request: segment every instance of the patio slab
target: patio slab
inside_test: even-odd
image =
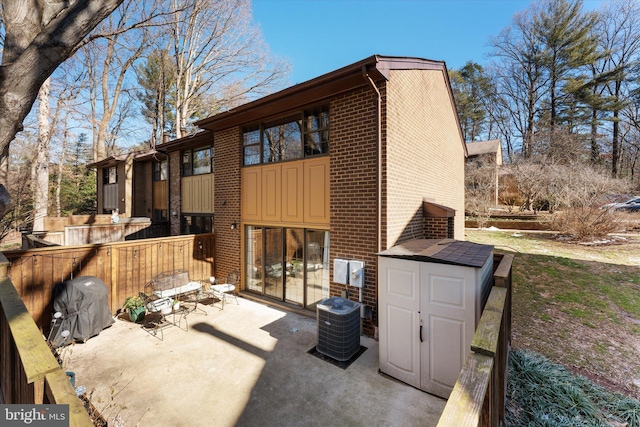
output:
[[[85,386],[91,401],[111,426],[325,426],[435,426],[444,407],[445,401],[378,373],[378,343],[369,337],[361,337],[361,345],[367,348],[348,368],[343,369],[308,353],[316,344],[316,319],[281,310],[260,302],[239,297],[239,304],[227,303],[222,311],[216,306],[198,304],[207,313],[192,312],[187,317],[188,331],[174,326],[164,330],[162,340],[144,331],[139,325],[118,319],[115,324],[86,342],[66,347],[62,353],[65,369],[75,372],[76,386]]]

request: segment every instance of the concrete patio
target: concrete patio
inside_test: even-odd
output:
[[[85,386],[91,401],[111,426],[323,426],[435,426],[446,402],[378,373],[378,342],[361,336],[361,345],[367,348],[346,370],[308,353],[316,344],[316,320],[241,297],[238,304],[227,303],[222,311],[216,306],[198,304],[207,314],[197,311],[187,315],[188,331],[173,326],[154,337],[136,324],[118,319],[114,325],[84,343],[67,346],[62,353],[65,369],[76,373],[76,386]]]

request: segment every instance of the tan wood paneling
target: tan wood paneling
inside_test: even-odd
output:
[[[159,210],[168,209],[168,181],[153,181],[153,208]]]
[[[329,224],[330,220],[329,200],[330,190],[329,157],[323,157],[318,159],[306,160],[304,164],[304,223]]]
[[[181,183],[181,210],[184,212],[191,212],[193,208],[193,198],[191,197],[192,191],[193,181],[187,178],[182,178]]]
[[[300,161],[293,163],[286,163],[282,165],[282,222],[299,223],[303,221],[303,165]]]
[[[261,204],[262,213],[261,218],[264,221],[281,221],[282,198],[281,175],[281,164],[276,164],[274,165],[266,165],[262,167],[261,180],[262,193]]]
[[[214,174],[206,174],[188,177],[183,177],[181,181],[182,212],[195,213],[214,213]]]
[[[261,167],[251,167],[242,170],[242,210],[242,219],[245,221],[260,221],[262,213],[261,204]]]
[[[277,224],[294,224],[298,226],[311,223],[315,226],[329,225],[329,157],[308,160],[256,167],[245,168],[242,172],[242,220],[246,222]]]

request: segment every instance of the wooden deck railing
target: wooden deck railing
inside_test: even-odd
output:
[[[439,421],[438,427],[492,427],[501,425],[504,421],[506,392],[507,368],[511,339],[511,303],[512,283],[511,269],[514,256],[510,255],[496,255],[498,265],[494,272],[494,283],[471,344],[471,351],[460,374]]]
[[[0,401],[7,404],[69,404],[69,425],[76,427],[88,427],[94,425],[84,407],[84,403],[77,397],[64,370],[60,366],[10,280],[5,274],[9,263],[1,253],[0,256]]]
[[[214,271],[214,234],[202,234],[89,245],[55,247],[3,252],[10,263],[6,275],[10,278],[26,307],[40,329],[45,331],[49,326],[52,315],[52,299],[54,286],[63,281],[80,276],[94,276],[107,283],[110,308],[114,314],[122,305],[125,299],[144,290],[144,286],[158,273],[180,269],[187,270],[193,280],[207,279],[216,273],[225,274]]]

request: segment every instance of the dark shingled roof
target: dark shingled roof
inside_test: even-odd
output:
[[[378,255],[388,257],[427,262],[474,267],[482,267],[490,256],[493,250],[493,246],[489,245],[485,245],[451,239],[417,239],[401,244],[395,246],[379,253]]]

